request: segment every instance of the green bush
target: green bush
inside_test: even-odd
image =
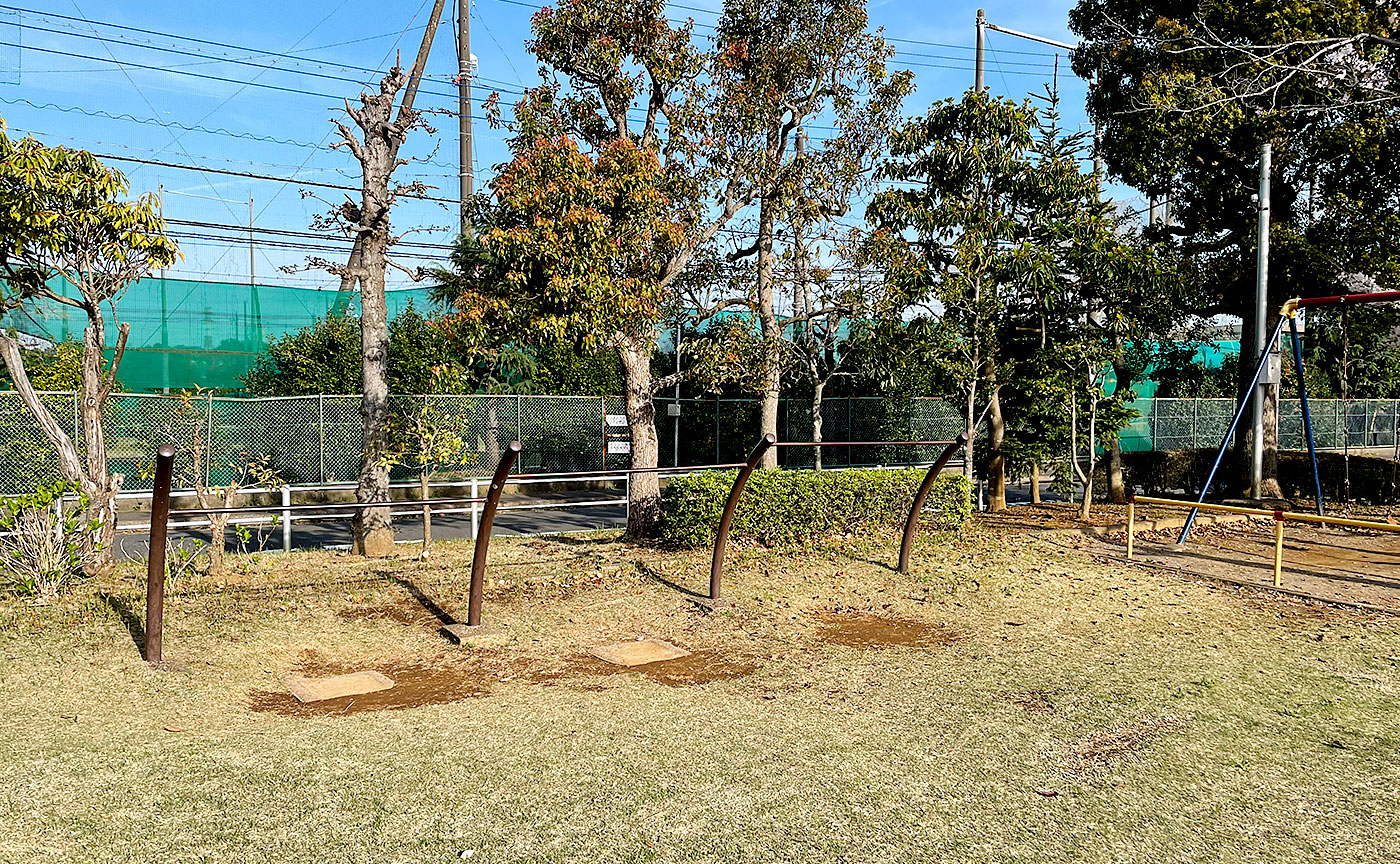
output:
[[[872,532],[901,525],[924,473],[924,469],[853,469],[825,471],[757,471],[750,477],[734,518],[731,537],[756,540],[766,545],[780,545],[854,531]],[[662,538],[672,545],[690,547],[711,544],[737,471],[699,473],[671,480],[663,491]],[[925,508],[939,514],[938,525],[944,528],[958,528],[969,517],[971,504],[967,480],[961,475],[943,475],[935,481]]]
[[[79,493],[76,502],[67,502],[61,519],[54,505],[65,494],[73,495],[76,490],[65,482],[40,488],[34,493],[0,501],[0,586],[19,596],[47,599],[64,591],[74,582],[81,578],[95,551],[87,540],[99,525],[83,518],[89,500]]]

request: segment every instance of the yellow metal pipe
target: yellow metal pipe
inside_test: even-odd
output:
[[[1282,559],[1285,521],[1279,519],[1275,524],[1274,572],[1273,584],[1276,588],[1281,586]]]
[[[1199,509],[1210,512],[1220,512],[1250,515],[1268,518],[1274,518],[1276,511],[1228,505],[1189,502],[1140,496],[1134,496],[1137,503],[1189,509]]]
[[[1314,514],[1294,513],[1289,512],[1282,514],[1283,518],[1289,521],[1295,521],[1316,523],[1361,528],[1385,532],[1400,532],[1400,525],[1393,525],[1381,522],[1326,516],[1319,516]]]

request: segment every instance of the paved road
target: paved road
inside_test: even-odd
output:
[[[626,507],[620,504],[554,509],[509,510],[511,506],[588,501],[614,500],[622,496],[619,491],[574,491],[503,496],[491,536],[518,536],[626,527]],[[293,549],[320,549],[348,545],[351,539],[349,515],[343,520],[293,523],[292,544]],[[434,540],[471,538],[471,513],[435,515],[432,520]],[[148,535],[144,532],[122,533],[117,540],[118,557],[125,559],[145,559],[149,546]],[[394,522],[396,539],[400,541],[422,541],[422,522],[417,514],[395,514]],[[281,527],[269,529],[257,527],[250,548],[280,551],[283,544]],[[171,530],[171,538],[196,538],[208,543],[208,530]],[[231,552],[235,548],[234,532],[229,528],[227,541]],[[173,514],[171,522],[178,522],[178,514]]]

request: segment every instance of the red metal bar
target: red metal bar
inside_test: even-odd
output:
[[[749,477],[755,469],[765,453],[775,442],[773,434],[765,434],[756,445],[749,458],[736,477],[723,511],[716,537],[712,560],[709,596],[710,601],[718,601],[721,595],[722,573],[725,552],[733,518],[743,491]]]
[[[961,432],[955,441],[950,442],[938,459],[927,471],[915,495],[904,527],[897,568],[899,573],[908,574],[913,541],[924,505],[935,480],[958,450],[965,446],[967,439],[967,432]]]
[[[468,626],[480,626],[484,587],[484,575],[494,519],[501,493],[522,446],[519,441],[512,441],[507,447],[494,474],[480,520],[475,546],[470,579],[468,621]]]
[[[160,445],[157,454],[152,499],[150,541],[147,578],[144,652],[146,661],[153,665],[162,663],[163,623],[163,601],[166,572],[167,527],[170,513],[170,493],[173,471],[174,449],[171,444]]]
[[[1400,291],[1389,291],[1361,294],[1353,294],[1299,299],[1296,303],[1297,307],[1302,308],[1332,305],[1348,305],[1381,302],[1395,302],[1400,301]]]

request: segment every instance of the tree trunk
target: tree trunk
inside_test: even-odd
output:
[[[1127,492],[1125,481],[1120,441],[1116,439],[1111,442],[1108,449],[1107,475],[1109,499],[1116,504],[1127,504]]]
[[[432,538],[431,506],[427,503],[422,506],[423,528],[422,555],[426,557]],[[425,465],[420,472],[420,500],[428,502],[430,493],[429,484],[429,470]]]
[[[1002,512],[1006,510],[1006,489],[1005,456],[1003,448],[1005,437],[1005,424],[999,400],[999,391],[993,389],[990,397],[989,416],[989,450],[990,456],[987,468],[988,508],[991,512]]]
[[[626,392],[626,411],[631,441],[631,464],[633,468],[654,468],[658,466],[659,451],[654,406],[655,384],[650,365],[652,343],[649,332],[646,338],[627,339],[618,349],[623,369]],[[658,474],[654,472],[632,474],[628,495],[628,534],[636,539],[653,536],[659,526],[661,512]]]
[[[1278,409],[1279,387],[1276,383],[1263,387],[1263,429],[1262,478],[1261,487],[1256,497],[1261,498],[1281,498],[1282,493],[1278,478]]]
[[[363,390],[361,409],[362,427],[362,464],[357,485],[357,501],[363,503],[389,502],[389,468],[385,461],[389,415],[389,397],[387,376],[388,332],[382,247],[371,238],[365,245],[366,270],[361,280],[361,335]],[[383,557],[394,553],[394,537],[389,508],[358,509],[353,523],[356,554],[371,557]]]
[[[967,478],[970,488],[975,487],[974,468],[976,409],[975,404],[977,389],[977,382],[975,377],[968,382],[968,393],[966,403],[965,419],[967,440],[964,446],[964,459],[963,474]]]
[[[362,268],[359,276],[361,303],[362,403],[362,463],[357,484],[357,503],[389,502],[389,467],[386,460],[389,414],[389,392],[387,376],[389,337],[385,284],[389,238],[389,202],[387,188],[395,162],[389,146],[382,141],[370,146],[368,136],[364,162],[363,205],[360,251]],[[352,522],[355,553],[369,557],[384,557],[394,553],[394,537],[389,508],[358,509]]]
[[[89,324],[84,333],[80,402],[80,417],[84,441],[86,476],[79,481],[90,502],[85,518],[99,525],[93,536],[91,568],[94,573],[108,573],[114,566],[115,515],[114,506],[122,479],[120,475],[109,475],[103,418],[103,408],[105,400],[102,350],[105,342],[104,329],[100,307],[89,309]]]
[[[781,383],[780,343],[782,330],[777,318],[774,297],[774,252],[773,248],[774,212],[777,201],[766,195],[760,202],[757,248],[757,289],[759,313],[765,353],[760,396],[760,435],[772,435],[777,439],[778,425],[777,421]],[[769,448],[763,456],[760,467],[768,469],[777,468],[777,448]]]
[[[819,380],[814,383],[814,393],[812,401],[812,441],[819,444],[822,440],[823,422],[822,412],[825,382]],[[823,448],[817,445],[814,449],[814,470],[821,470],[823,466],[822,454]]]
[[[1037,505],[1042,503],[1041,490],[1040,491],[1041,477],[1040,464],[1037,462],[1033,462],[1030,467],[1031,503]]]

